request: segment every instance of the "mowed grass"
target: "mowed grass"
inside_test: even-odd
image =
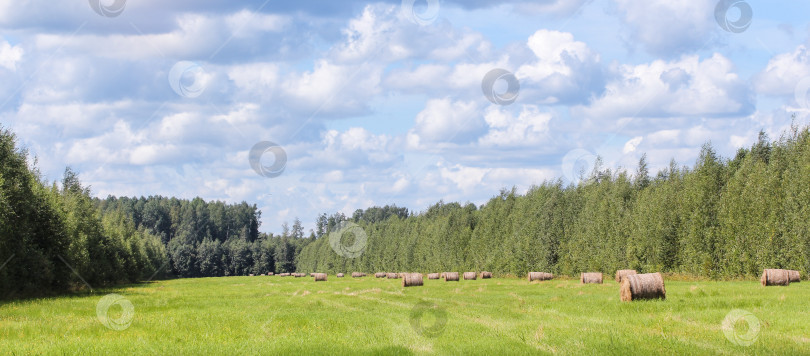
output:
[[[366,278],[338,278],[331,274],[327,282],[314,282],[312,278],[275,277],[262,276],[169,280],[63,297],[0,303],[0,354],[274,354],[473,354],[492,355],[515,354],[781,354],[810,354],[810,285],[807,281],[784,287],[762,287],[755,281],[721,282],[666,281],[667,301],[619,302],[619,285],[611,280],[602,285],[580,285],[578,280],[556,280],[532,283],[514,278],[451,282],[426,279],[423,287],[401,288],[401,280]],[[135,313],[128,328],[120,331],[105,327],[97,316],[97,303],[108,293],[118,293],[131,302]],[[761,326],[754,345],[743,346],[730,342],[722,330],[723,319],[735,308],[751,312]],[[413,323],[415,306],[435,305]],[[746,321],[734,324],[736,335],[750,335]],[[107,311],[110,318],[119,319],[124,310],[116,304]],[[421,325],[438,333],[429,334],[414,326]]]

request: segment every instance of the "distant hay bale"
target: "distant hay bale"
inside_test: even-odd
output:
[[[666,291],[662,275],[659,273],[649,273],[645,274],[632,274],[624,275],[621,282],[620,293],[621,301],[630,301],[644,299],[666,299]]]
[[[616,273],[615,278],[616,282],[621,283],[623,277],[627,275],[637,274],[637,271],[632,269],[624,269],[622,270],[617,270]]]
[[[475,280],[477,279],[477,275],[476,272],[464,272],[463,275],[463,279],[466,280]]]
[[[281,273],[277,276],[283,277],[290,276],[290,273]]]
[[[529,272],[527,277],[529,282],[534,281],[542,281],[549,280],[553,279],[553,274],[545,272]]]
[[[396,273],[387,273],[386,275],[387,279],[395,279],[399,278],[398,274]]]
[[[801,281],[801,276],[799,271],[797,270],[787,270],[788,272],[789,282],[792,283],[797,283]]]
[[[376,273],[375,274],[375,278],[384,278],[386,277],[386,273],[384,272],[378,272]]]
[[[252,273],[250,274],[248,275],[252,277],[255,275]]]
[[[602,284],[603,282],[603,274],[599,272],[587,272],[585,273],[581,273],[581,279],[580,279],[582,284]]]
[[[761,282],[762,286],[785,286],[789,285],[790,281],[789,272],[783,269],[765,269],[761,277]]]
[[[402,275],[402,286],[405,287],[419,286],[423,286],[423,275],[420,273],[406,273]]]
[[[268,272],[267,275],[269,276],[273,276],[274,274],[274,272]]]
[[[336,277],[340,278],[344,277],[344,273],[337,273]]]
[[[492,278],[492,273],[490,272],[484,271],[482,272],[481,273],[481,279],[488,279]]]
[[[438,273],[432,273],[428,274],[428,279],[440,279],[440,274]]]
[[[356,278],[358,278],[363,277],[363,273],[357,272],[352,272],[351,277]]]
[[[325,273],[314,273],[310,274],[314,277],[314,281],[327,281],[327,274]]]
[[[457,272],[444,272],[444,277],[446,282],[449,281],[459,281],[459,273]]]

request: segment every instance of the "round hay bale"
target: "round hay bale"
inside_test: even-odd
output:
[[[281,273],[277,276],[283,277],[290,276],[290,274],[288,273]]]
[[[252,277],[255,275],[252,273],[250,274],[248,275]]]
[[[492,278],[492,273],[490,272],[484,271],[482,272],[481,273],[481,279],[488,279]]]
[[[312,273],[313,277],[314,277],[314,281],[327,281],[327,274],[325,273]]]
[[[297,278],[305,277],[306,275],[303,273],[296,273],[293,275]]]
[[[477,275],[476,272],[464,272],[463,275],[463,279],[466,280],[475,280],[477,279]]]
[[[599,272],[587,272],[585,273],[581,273],[581,279],[580,279],[582,284],[602,284],[603,282],[603,274]]]
[[[553,274],[544,272],[529,272],[527,277],[529,282],[534,281],[542,281],[549,280],[553,279]]]
[[[459,273],[457,272],[444,272],[444,277],[446,282],[449,281],[459,281]]]
[[[630,301],[644,299],[666,299],[666,291],[662,275],[659,273],[649,273],[645,274],[629,274],[624,276],[621,283],[620,292],[621,301]]]
[[[621,270],[617,270],[616,273],[615,278],[616,282],[621,283],[623,275],[624,276],[633,274],[637,274],[637,270],[628,269],[625,269]]]
[[[351,277],[356,278],[364,277],[363,276],[363,274],[359,272],[352,272]]]
[[[386,275],[387,279],[395,279],[399,278],[398,274],[396,273],[387,273]]]
[[[344,277],[344,273],[337,273],[336,277],[340,278]]]
[[[423,286],[423,275],[420,273],[406,273],[402,275],[402,286],[405,287],[419,286]]]
[[[376,273],[375,274],[375,278],[384,278],[386,277],[386,273],[384,272],[378,272]]]
[[[801,276],[799,271],[797,270],[787,270],[788,272],[789,282],[792,283],[797,283],[801,281]]]
[[[274,272],[268,272],[267,276],[268,275],[269,276],[273,276],[274,274]]]
[[[440,279],[440,274],[438,273],[432,273],[428,274],[428,279]]]
[[[789,274],[787,270],[781,269],[765,269],[760,279],[762,286],[785,286],[789,285],[790,281]]]

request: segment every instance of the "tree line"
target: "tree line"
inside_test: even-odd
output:
[[[589,271],[608,272],[624,268],[677,273],[718,279],[755,276],[764,268],[810,269],[810,130],[794,127],[773,142],[763,133],[752,147],[739,150],[733,158],[720,158],[709,143],[703,146],[697,161],[692,167],[680,166],[673,160],[667,168],[651,176],[644,156],[634,171],[607,169],[598,162],[580,183],[565,185],[559,180],[546,182],[521,194],[506,188],[483,205],[438,202],[419,214],[394,205],[356,210],[350,217],[340,213],[318,215],[315,228],[306,235],[300,220],[283,224],[281,235],[259,233],[261,213],[255,205],[154,196],[135,198],[121,197],[93,198],[89,188],[82,185],[76,173],[67,168],[61,182],[49,182],[43,178],[26,150],[19,148],[14,134],[0,127],[0,291],[0,299],[172,277],[231,276],[271,272],[430,271],[490,270],[497,273],[519,275],[538,270],[568,275]],[[360,257],[349,258],[334,252],[335,237],[338,244],[362,246]],[[362,228],[362,235],[335,236],[347,221]]]
[[[660,271],[717,279],[757,276],[765,268],[787,268],[810,272],[810,132],[794,126],[773,142],[763,133],[752,147],[739,149],[733,158],[724,159],[708,144],[704,145],[695,164],[690,167],[680,166],[673,160],[666,169],[651,175],[644,155],[634,171],[605,169],[599,161],[578,185],[564,185],[560,179],[533,187],[524,194],[505,189],[483,205],[438,202],[420,214],[392,214],[383,219],[369,221],[356,214],[351,220],[363,228],[366,248],[358,258],[346,258],[336,253],[327,239],[319,239],[303,248],[297,260],[297,269],[303,271],[335,272],[354,271],[493,271],[504,274],[523,275],[529,271],[546,271],[569,276],[590,271],[612,273],[618,269],[632,268],[644,272]],[[354,245],[358,236],[344,236],[342,244]]]
[[[10,131],[0,128],[0,300],[65,292],[79,288],[85,289],[164,278],[245,275],[250,273],[291,272],[295,271],[295,258],[305,244],[313,240],[313,236],[305,237],[302,224],[297,219],[290,229],[285,223],[283,235],[263,234],[258,232],[261,213],[255,205],[203,201],[200,197],[190,200],[156,196],[133,198],[109,197],[102,199],[92,197],[89,187],[83,186],[75,172],[68,168],[60,182],[50,182],[43,178],[26,150],[19,147],[16,136]]]

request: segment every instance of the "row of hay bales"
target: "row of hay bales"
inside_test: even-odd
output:
[[[666,299],[666,291],[663,276],[659,273],[638,274],[635,270],[626,269],[616,271],[615,279],[620,285],[620,301],[630,301],[648,299]],[[796,270],[774,269],[765,269],[761,277],[761,285],[766,286],[785,286],[801,281],[800,272]],[[423,275],[419,273],[394,273],[376,272],[375,278],[402,279],[402,287],[423,286]],[[586,272],[580,274],[580,284],[603,284],[603,274],[599,272]],[[460,272],[443,272],[441,273],[428,273],[428,279],[443,279],[447,281],[459,281]],[[529,282],[536,281],[546,281],[554,278],[553,273],[541,272],[529,272],[527,276]],[[314,277],[316,281],[326,281],[328,276],[324,273],[310,273],[310,276]],[[477,276],[476,272],[464,272],[461,276],[466,280],[476,280]],[[278,276],[287,276],[304,277],[303,273],[283,273]],[[480,278],[485,279],[492,278],[492,273],[483,271]],[[352,277],[358,278],[367,276],[361,272],[353,272]],[[343,277],[343,273],[339,273],[337,277]]]
[[[639,274],[634,270],[620,270],[616,272],[616,281],[620,283],[620,297],[622,301],[629,301],[643,299],[666,299],[666,293],[662,275],[658,273]],[[603,284],[603,274],[600,272],[585,272],[580,274],[580,283],[585,284]],[[544,272],[529,272],[527,278],[529,282],[552,280],[554,277],[552,273]]]

